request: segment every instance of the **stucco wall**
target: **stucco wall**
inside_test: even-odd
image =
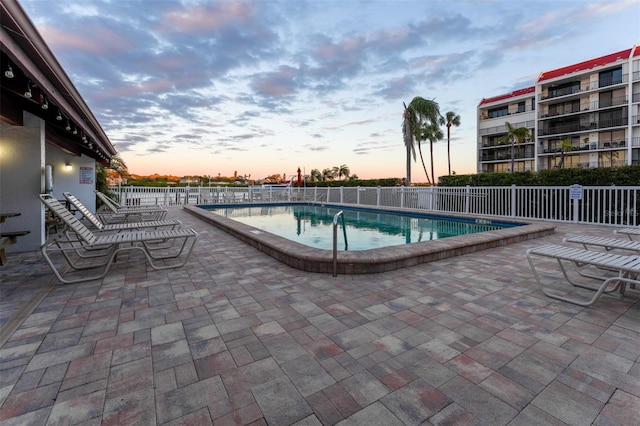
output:
[[[3,231],[10,231],[29,230],[31,234],[18,238],[17,243],[7,248],[7,252],[34,250],[38,248],[44,235],[43,227],[44,213],[37,195],[44,186],[41,163],[44,156],[44,142],[41,138],[44,126],[43,122],[32,121],[24,126],[11,126],[5,123],[0,123],[0,210],[4,213],[21,213],[18,217],[10,218],[0,226]]]
[[[95,211],[95,161],[87,156],[78,157],[67,153],[54,146],[45,143],[44,121],[26,112],[24,118],[24,126],[13,126],[0,121],[0,211],[21,213],[20,216],[8,219],[0,227],[4,231],[30,230],[30,235],[18,238],[17,243],[7,248],[6,253],[37,250],[46,239],[44,222],[45,210],[37,195],[45,191],[45,165],[52,165],[54,178],[53,195],[59,199],[64,199],[63,192],[68,191],[77,196],[90,210]],[[88,183],[80,183],[81,167],[88,167],[82,175]],[[73,168],[69,171],[64,168],[68,161]]]

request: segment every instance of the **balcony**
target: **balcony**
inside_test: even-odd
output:
[[[595,101],[587,103],[581,103],[579,107],[573,108],[566,106],[562,112],[558,109],[546,112],[542,111],[539,112],[539,119],[546,119],[572,115],[573,114],[598,110],[628,104],[628,100],[627,96],[621,96],[608,101]],[[640,94],[638,94],[638,99],[636,100],[634,94],[634,102],[640,100]]]
[[[619,140],[614,140],[594,142],[587,142],[578,146],[573,146],[565,152],[565,155],[569,155],[582,152],[580,151],[595,151],[593,150],[610,151],[619,150],[627,146],[627,139],[621,139]],[[554,144],[550,144],[547,148],[544,148],[542,153],[540,153],[541,156],[548,155],[561,155],[562,149]]]
[[[557,135],[567,133],[583,132],[614,127],[626,126],[628,123],[627,117],[622,117],[620,118],[608,119],[589,123],[589,125],[584,125],[576,123],[551,127],[547,129],[541,128],[538,129],[538,136],[542,136]]]
[[[568,97],[572,95],[576,95],[606,87],[627,83],[629,80],[629,74],[623,74],[621,78],[613,79],[601,79],[597,81],[564,88],[545,95],[540,95],[539,101],[545,101],[552,99],[564,97]]]

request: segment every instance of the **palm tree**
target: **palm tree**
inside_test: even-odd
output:
[[[322,180],[322,173],[317,169],[312,169],[310,172],[310,177],[311,181],[316,182],[318,182]]]
[[[334,169],[337,169],[336,174],[341,181],[342,177],[348,178],[350,173],[350,170],[348,166],[344,164]]]
[[[413,98],[409,105],[403,104],[404,108],[402,128],[403,132],[403,137],[406,150],[406,182],[407,186],[411,186],[411,158],[416,159],[414,141],[419,138],[421,129],[424,123],[437,123],[439,115],[439,104],[433,100],[428,100],[418,96]]]
[[[452,111],[448,111],[445,116],[441,118],[441,124],[446,125],[447,129],[447,148],[448,170],[448,175],[451,175],[450,146],[450,130],[451,126],[459,127],[461,123],[461,120],[459,115]]]
[[[516,143],[519,144],[524,143],[531,135],[529,131],[526,127],[521,127],[517,128],[513,126],[508,122],[505,122],[507,129],[507,133],[498,139],[498,142],[507,142],[511,144],[511,172],[515,171],[514,170],[515,162],[515,147]]]
[[[572,147],[572,143],[571,145],[572,138],[570,137],[565,137],[561,142],[560,148],[561,150],[561,160],[559,164],[558,163],[558,168],[563,168],[566,152],[568,152]]]
[[[425,124],[422,130],[421,136],[421,140],[428,140],[430,144],[430,150],[431,172],[431,184],[436,185],[434,169],[433,144],[438,141],[443,139],[444,137],[442,130],[437,122],[433,122],[435,123]],[[420,141],[418,142],[420,145]],[[423,164],[424,167],[424,161]],[[425,171],[426,174],[426,168]]]
[[[333,180],[335,176],[334,170],[333,170],[329,168],[325,168],[322,172],[322,180],[325,181]]]

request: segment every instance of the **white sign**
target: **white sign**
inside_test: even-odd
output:
[[[570,199],[575,200],[582,200],[583,194],[583,187],[584,186],[575,184],[570,186]]]

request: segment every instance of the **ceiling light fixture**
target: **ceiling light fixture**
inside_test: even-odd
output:
[[[77,135],[78,132],[76,127],[74,126],[73,132],[71,132],[75,135]]]
[[[67,119],[67,124],[65,128],[66,131],[71,131],[71,127],[70,124],[68,117]]]
[[[61,113],[59,109],[58,114],[56,117],[56,120],[59,121],[61,121],[63,118]]]
[[[24,96],[28,99],[30,99],[32,96],[30,85],[30,80],[27,84],[27,89],[24,94]]]
[[[7,65],[7,69],[4,74],[6,78],[10,79],[14,78],[14,74],[12,68],[8,62]]]
[[[42,101],[41,107],[43,110],[47,110],[49,106],[48,104],[48,100],[45,96],[43,103]]]

